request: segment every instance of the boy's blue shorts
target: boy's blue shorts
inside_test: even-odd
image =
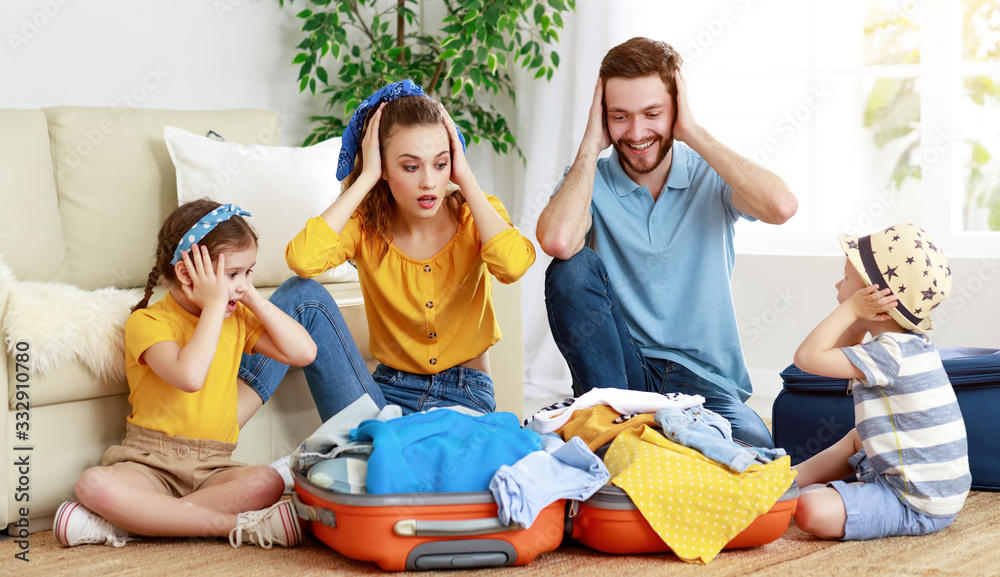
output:
[[[883,477],[873,469],[863,448],[849,459],[849,463],[854,467],[858,479],[862,482],[849,484],[842,481],[836,481],[826,484],[837,490],[843,500],[847,515],[842,540],[864,540],[890,536],[919,535],[931,534],[945,528],[953,522],[956,516],[942,517],[933,517],[915,511],[904,504]]]

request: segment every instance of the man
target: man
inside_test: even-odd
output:
[[[539,219],[536,234],[542,249],[554,259],[545,275],[546,304],[553,336],[571,371],[576,396],[598,386],[704,395],[705,406],[731,421],[735,437],[754,446],[773,447],[773,441],[763,421],[744,402],[753,392],[742,353],[732,298],[731,277],[734,260],[734,224],[739,217],[775,224],[786,222],[797,211],[797,200],[781,178],[726,148],[693,119],[680,66],[683,60],[668,43],[636,37],[610,50],[602,63],[586,130],[576,158]],[[612,156],[598,161],[598,154],[612,144]]]

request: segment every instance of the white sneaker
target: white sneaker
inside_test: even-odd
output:
[[[293,507],[290,500],[283,500],[266,509],[242,513],[238,515],[236,527],[230,532],[229,540],[233,547],[239,547],[244,541],[265,548],[270,548],[276,544],[281,546],[290,547],[298,545],[302,539],[301,529]]]
[[[285,484],[284,494],[291,494],[294,490],[294,482],[289,463],[291,455],[283,457],[270,464],[270,467],[274,468],[281,476]]]
[[[58,543],[64,546],[73,546],[85,544],[104,544],[120,547],[129,541],[128,532],[96,514],[77,502],[66,501],[57,509],[53,525],[53,532]]]

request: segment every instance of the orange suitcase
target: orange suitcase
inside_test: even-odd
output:
[[[352,559],[375,562],[382,570],[409,570],[506,566],[527,564],[543,553],[555,550],[561,543],[564,532],[565,500],[559,500],[543,509],[531,527],[526,529],[518,525],[503,526],[498,517],[498,507],[490,491],[457,493],[349,494],[320,488],[297,471],[293,471],[296,490],[292,498],[303,528],[337,552]]]
[[[606,485],[587,501],[571,503],[567,521],[569,536],[586,546],[605,553],[628,554],[669,552],[670,548],[657,534],[634,505],[625,491],[613,485]],[[792,486],[772,507],[768,512],[758,518],[726,545],[724,549],[752,547],[772,542],[784,534],[795,511],[798,495],[798,486],[793,482]]]

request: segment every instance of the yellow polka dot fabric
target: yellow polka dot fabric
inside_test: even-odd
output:
[[[612,477],[611,482],[625,491],[650,525],[679,558],[691,562],[709,563],[727,543],[761,515],[767,512],[791,485],[796,473],[791,470],[789,457],[785,456],[765,465],[755,464],[742,473],[734,473],[697,451],[672,442],[651,427],[625,431],[612,444],[604,459]]]
[[[575,436],[579,437],[593,452],[611,442],[622,432],[629,429],[640,429],[645,425],[654,425],[655,421],[653,414],[639,414],[619,424],[614,421],[622,416],[619,412],[607,405],[597,405],[592,407],[575,411],[568,422],[556,432],[566,441]]]

